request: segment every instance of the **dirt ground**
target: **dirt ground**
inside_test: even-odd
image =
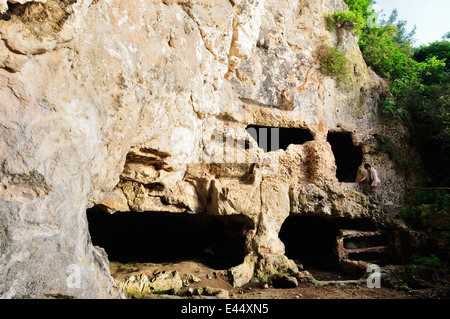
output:
[[[251,283],[239,288],[234,288],[230,283],[227,270],[216,270],[196,261],[182,261],[184,262],[159,264],[151,263],[129,264],[123,264],[111,262],[111,274],[116,279],[122,279],[134,275],[145,273],[149,278],[157,271],[177,271],[183,280],[188,280],[192,275],[201,280],[197,282],[190,282],[188,286],[183,287],[182,290],[186,291],[190,288],[204,287],[218,288],[227,290],[230,299],[423,299],[442,298],[442,294],[433,293],[433,291],[415,290],[397,290],[381,286],[381,288],[370,288],[364,283],[349,283],[342,285],[314,286],[307,283],[300,283],[298,287],[294,288],[276,289],[260,283]],[[325,281],[340,281],[352,279],[356,279],[334,272],[321,271],[314,269],[303,269],[308,271],[313,275],[316,280]],[[162,295],[157,298],[171,298],[175,296]],[[449,285],[446,285],[445,291],[448,292]],[[444,293],[444,299],[448,298]]]

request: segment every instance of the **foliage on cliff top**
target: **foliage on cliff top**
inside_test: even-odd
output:
[[[342,12],[335,12],[331,15],[325,14],[324,17],[327,24],[328,31],[341,28],[346,27],[350,28],[354,30],[356,34],[360,35],[363,25],[364,27],[364,19],[359,15],[353,12],[349,11]]]
[[[336,27],[349,26],[354,30],[357,35],[360,35],[362,31],[367,25],[371,18],[375,12],[371,9],[372,2],[367,0],[344,0],[347,5],[350,11],[335,12],[331,15],[325,15],[325,16],[329,29],[333,29]]]
[[[374,14],[371,8],[372,0],[344,0],[352,13],[365,21],[360,33],[359,45],[366,63],[389,84],[389,92],[380,105],[383,113],[393,115],[395,120],[401,120],[409,127],[412,137],[410,143],[421,152],[422,158],[432,179],[431,185],[450,186],[450,168],[448,164],[450,158],[450,31],[441,40],[418,48],[414,47],[415,28],[411,31],[407,31],[406,21],[398,20],[398,13],[395,9],[387,19],[379,19],[372,21]]]

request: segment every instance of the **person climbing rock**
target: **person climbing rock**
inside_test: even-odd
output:
[[[363,186],[363,192],[368,195],[371,202],[376,203],[378,202],[377,197],[375,193],[375,189],[377,188],[379,183],[381,182],[378,176],[377,170],[370,165],[371,164],[366,163],[364,166],[365,169],[364,176],[359,182],[359,184],[366,182]]]
[[[372,189],[378,188],[377,187],[380,182],[380,178],[379,180],[378,174],[375,168],[373,168],[370,164],[366,163],[364,166],[365,170],[366,168],[365,175],[359,182],[360,183],[361,183],[367,180],[368,183]]]

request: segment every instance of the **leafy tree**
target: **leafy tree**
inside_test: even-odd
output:
[[[450,161],[450,42],[446,40],[434,42],[426,46],[423,45],[416,50],[413,57],[421,64],[425,63],[431,66],[429,69],[421,73],[422,87],[422,92],[417,97],[415,101],[408,104],[408,109],[411,116],[413,127],[413,141],[420,150],[430,173],[433,178],[434,185],[450,186],[450,168],[448,164]]]
[[[416,62],[412,59],[413,51],[413,38],[415,31],[406,32],[406,21],[401,21],[397,22],[398,13],[395,9],[387,20],[380,20],[379,23],[380,26],[375,28],[365,28],[360,38],[359,44],[367,64],[373,68],[380,76],[394,81],[405,76],[412,77],[416,71]]]
[[[404,54],[408,56],[412,56],[413,52],[413,45],[416,41],[414,38],[416,31],[416,26],[414,26],[412,30],[408,31],[406,27],[408,21],[404,20],[398,20],[398,10],[395,8],[387,20],[381,20],[382,26],[389,26],[387,25],[395,26],[395,33],[393,39],[394,42]]]
[[[430,58],[435,57],[440,60],[444,60],[446,63],[446,71],[450,73],[450,41],[444,39],[441,41],[437,41],[432,43],[428,45],[422,45],[415,51],[413,56],[415,60],[419,62],[423,62]],[[450,39],[450,32],[447,33],[448,39]]]
[[[355,13],[366,19],[365,20],[367,21],[367,19],[372,13],[373,12],[368,9],[372,5],[372,1],[366,0],[345,0],[345,2],[349,8],[350,11]]]

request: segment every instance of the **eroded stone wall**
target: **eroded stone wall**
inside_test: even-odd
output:
[[[6,12],[6,0],[0,3],[0,85],[0,295],[5,298],[66,296],[103,298],[123,296],[110,278],[107,258],[101,248],[93,246],[90,240],[85,209],[101,203],[108,211],[146,211],[183,212],[218,215],[244,215],[252,220],[255,228],[246,232],[246,251],[256,273],[294,267],[284,255],[284,245],[278,237],[282,223],[291,214],[313,214],[354,218],[371,216],[378,211],[353,183],[338,183],[332,150],[326,138],[328,132],[343,131],[351,133],[354,143],[363,149],[364,159],[378,168],[382,182],[380,204],[398,205],[404,184],[392,160],[383,154],[370,154],[370,146],[375,134],[386,135],[393,130],[391,122],[384,123],[378,112],[377,103],[384,84],[364,63],[355,38],[349,29],[336,34],[326,30],[323,14],[347,8],[342,0],[293,1],[255,0],[162,0],[48,1],[11,1]],[[311,132],[315,140],[274,152],[263,153],[245,129],[249,125],[304,128]],[[337,43],[350,60],[352,73],[348,89],[337,88],[334,80],[320,74],[314,52],[324,42]],[[250,146],[236,149],[235,143]]]

